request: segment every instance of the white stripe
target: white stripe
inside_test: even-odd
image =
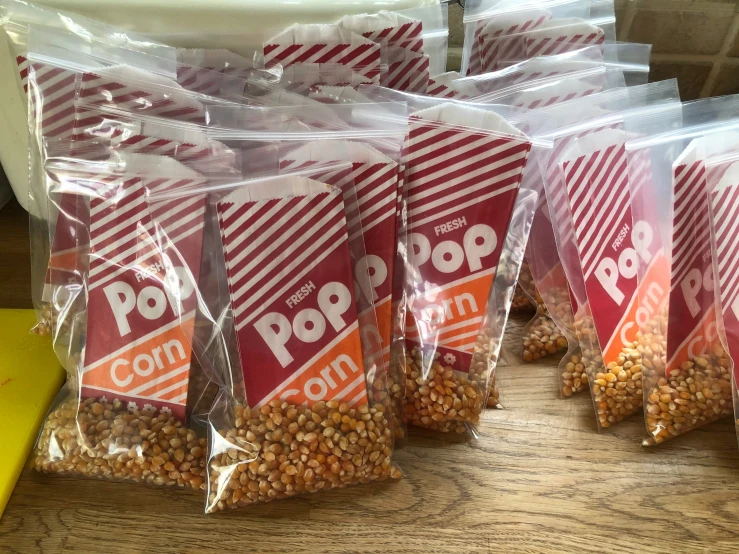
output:
[[[349,392],[361,382],[364,383],[365,379],[364,372],[360,372],[358,376],[348,385],[340,392],[336,395],[334,397],[335,400],[340,400],[345,397],[348,392]]]
[[[135,395],[123,392],[119,390],[111,389],[83,382],[81,386],[84,388],[91,389],[104,392],[113,397],[114,399],[123,396],[135,398],[143,402],[142,406],[139,406],[139,409],[143,409],[143,404],[148,403],[145,401],[154,401],[163,402],[161,401],[147,396]],[[163,401],[169,404],[185,405],[186,393],[183,398],[181,397],[183,401],[177,401],[173,400]],[[125,402],[122,399],[121,402]]]
[[[350,406],[354,406],[355,405],[363,399],[366,395],[366,389],[359,393],[353,398],[349,401],[347,402]]]
[[[177,383],[155,393],[151,398],[160,399],[166,394],[180,388],[184,385],[187,391],[187,386],[189,382],[189,375],[185,378]]]
[[[463,338],[472,337],[477,337],[479,333],[479,330],[476,331],[468,332],[457,335],[437,342],[438,346],[443,346],[451,343]]]
[[[462,209],[482,202],[483,201],[505,193],[518,188],[519,184],[511,184],[511,185],[498,189],[488,194],[477,197],[464,203],[456,204],[452,207],[448,209],[422,219],[418,217],[423,214],[423,210],[408,210],[409,220],[407,226],[408,230],[414,229],[415,227],[420,226],[428,222],[440,219],[449,215],[457,212]]]
[[[384,223],[389,218],[397,216],[396,210],[392,207],[380,216],[376,217],[372,222],[363,226],[361,230],[352,234],[349,238],[350,241],[354,240],[360,236],[358,235],[365,235],[369,231],[378,225]]]
[[[481,316],[479,317],[473,318],[462,322],[446,326],[443,327],[442,333],[444,333],[478,323],[482,323],[483,317]]]
[[[289,264],[288,268],[274,277],[258,292],[252,293],[252,301],[256,300],[282,278],[287,271],[294,268],[316,251],[335,233],[345,227],[345,221],[343,217],[327,230],[323,228],[331,220],[341,214],[341,208],[339,206],[319,220],[301,237],[303,240],[293,242],[280,249],[278,254],[259,271],[246,281],[243,281],[249,273],[259,266],[264,257],[274,255],[278,247],[270,248],[265,248],[262,254],[254,258],[233,276],[234,292],[231,301],[236,301],[247,291],[266,276],[274,272],[276,267],[286,260],[297,251],[301,253]],[[232,268],[236,265],[232,262],[228,262]],[[305,244],[310,240],[309,247]]]
[[[189,393],[186,392],[182,394],[167,401],[165,401],[171,403],[180,404],[181,405],[187,403],[185,402]]]
[[[191,362],[189,361],[181,366],[160,376],[153,380],[151,380],[144,384],[129,391],[132,394],[139,394],[147,390],[152,388],[161,383],[185,372],[189,373]]]
[[[267,292],[276,286],[285,275],[289,275],[303,260],[312,254],[322,246],[328,235],[323,236],[320,243],[304,253],[285,268],[284,274],[276,276],[259,290],[249,296],[248,300],[241,303],[234,309],[234,313],[237,318],[237,328],[240,329],[256,317],[280,295],[284,293],[288,287],[293,285],[297,278],[303,276],[312,270],[332,252],[349,239],[345,232],[332,245],[325,247],[319,255],[290,281],[276,292],[267,301],[262,298]],[[242,318],[244,311],[254,303],[261,300],[261,307],[255,310],[246,318]],[[239,291],[232,293],[232,303],[235,303],[237,298],[248,292],[248,287],[242,285]]]

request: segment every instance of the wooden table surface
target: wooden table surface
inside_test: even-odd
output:
[[[202,498],[191,492],[88,479],[41,475],[28,470],[23,474],[0,522],[0,552],[59,552],[154,553],[215,551],[308,553],[585,552],[601,553],[736,552],[739,547],[739,451],[731,419],[714,423],[653,449],[640,446],[645,425],[637,417],[604,434],[597,434],[590,396],[560,400],[556,385],[556,364],[550,363],[499,368],[498,377],[505,409],[487,412],[479,440],[463,440],[415,432],[396,458],[406,475],[400,482],[329,492],[212,516],[204,516]],[[0,245],[0,260],[7,254]]]

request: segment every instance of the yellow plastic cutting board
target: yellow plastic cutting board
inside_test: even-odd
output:
[[[28,332],[36,319],[33,310],[0,310],[0,512],[1,516],[34,442],[45,414],[64,381],[64,372],[54,353],[50,338],[33,335]]]

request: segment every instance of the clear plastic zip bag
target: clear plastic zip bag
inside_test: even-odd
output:
[[[714,290],[719,279],[714,273],[711,255],[709,178],[718,182],[724,166],[720,163],[709,165],[709,158],[720,159],[739,148],[736,131],[739,126],[739,111],[736,97],[725,97],[685,103],[679,121],[652,123],[648,128],[651,134],[660,129],[664,132],[642,136],[642,126],[634,130],[636,137],[628,143],[629,172],[635,219],[644,220],[659,231],[659,238],[664,246],[666,263],[662,265],[639,263],[640,290],[651,284],[651,291],[640,296],[640,304],[647,307],[657,305],[656,325],[650,321],[642,326],[642,334],[651,336],[648,353],[652,357],[645,373],[644,401],[646,425],[649,437],[644,444],[660,443],[711,421],[731,414],[731,359],[720,337],[717,303]],[[642,173],[643,179],[631,178]]]
[[[41,429],[32,464],[38,471],[128,480],[163,485],[187,486],[197,490],[205,489],[206,440],[191,418],[205,392],[206,380],[199,365],[193,362],[190,345],[195,326],[192,299],[182,300],[188,316],[182,321],[162,273],[168,261],[160,252],[153,228],[153,217],[161,217],[185,258],[178,270],[200,273],[203,203],[178,204],[162,203],[149,210],[143,200],[146,187],[162,190],[202,186],[206,179],[190,172],[185,179],[175,160],[150,155],[112,152],[107,159],[80,159],[70,152],[68,143],[47,143],[43,167],[51,210],[65,213],[54,221],[75,223],[77,234],[88,246],[78,245],[77,280],[53,285],[54,295],[68,298],[54,335],[54,347],[71,378],[57,397]],[[87,214],[67,213],[69,205],[76,210],[84,204]],[[83,196],[84,202],[69,202],[70,195]]]
[[[108,105],[124,106],[132,113],[136,111],[197,122],[202,121],[203,107],[201,100],[208,98],[185,91],[170,78],[121,64],[132,51],[115,47],[98,48],[92,53],[80,48],[71,51],[67,46],[81,43],[76,36],[30,25],[27,29],[29,44],[28,60],[29,114],[33,160],[40,159],[45,140],[73,140],[78,147],[83,147],[82,135],[75,132],[91,122],[85,120],[92,108],[98,113],[92,118],[100,122],[100,111]],[[49,259],[62,263],[70,258],[71,248],[63,236],[53,238],[51,243],[46,243],[50,225],[54,228],[55,222],[49,219],[45,194],[37,177],[44,172],[32,165],[29,192],[29,203],[33,212],[44,216],[31,219],[31,233],[33,237],[33,287],[35,303],[44,315],[43,322],[51,332],[54,326],[55,310],[48,297],[48,280],[52,274],[64,279],[64,267],[52,265],[52,271],[48,271]],[[152,153],[159,147],[160,153],[178,152],[184,160],[187,147],[214,156],[219,147],[199,130],[183,124],[178,126],[149,125],[147,129],[155,134],[149,136],[129,137],[116,145],[120,148],[136,148],[140,151]],[[237,169],[238,161],[221,146],[218,156],[223,165],[220,170]],[[116,137],[99,135],[93,140],[105,150]],[[141,54],[135,54],[131,60],[136,63],[145,60],[151,67],[159,63]],[[60,236],[70,229],[69,225],[60,225]],[[78,97],[83,105],[78,112],[75,102]],[[130,133],[131,127],[125,130],[118,124],[118,131]],[[135,125],[142,125],[134,114]],[[210,99],[209,101],[227,103],[223,100]]]
[[[535,301],[536,313],[523,330],[523,348],[521,358],[524,362],[531,362],[569,350],[579,350],[574,339],[573,321],[568,284],[558,256],[546,197],[543,193],[539,198],[527,245],[527,256],[531,282],[527,288]],[[575,386],[574,375],[565,380],[572,381],[568,386],[574,391],[580,388],[582,381]],[[568,363],[579,363],[581,360],[573,361],[572,356],[578,354],[570,354],[570,360],[560,364],[560,369]]]
[[[362,282],[357,294],[360,318],[376,317],[375,333],[378,340],[373,342],[379,370],[388,377],[381,382],[388,387],[374,392],[376,402],[386,399],[392,415],[396,438],[406,436],[402,418],[402,403],[404,392],[404,374],[398,364],[400,357],[397,351],[404,335],[404,302],[402,293],[394,289],[393,280],[403,279],[405,240],[401,211],[402,204],[401,193],[402,182],[401,151],[407,125],[407,116],[404,104],[348,104],[322,107],[321,111],[299,110],[287,107],[261,110],[247,107],[213,107],[209,112],[210,136],[222,138],[229,144],[242,150],[245,175],[257,171],[264,174],[279,174],[300,167],[306,168],[316,164],[341,161],[352,163],[355,187],[358,195],[357,216],[349,220],[350,240],[363,240],[366,256],[357,257],[357,262],[373,277]],[[331,110],[345,124],[337,128],[321,118],[323,109]]]
[[[465,36],[461,73],[465,75],[477,75],[499,69],[521,60],[560,53],[590,45],[603,46],[607,40],[615,41],[615,20],[612,3],[609,11],[605,4],[596,10],[590,0],[531,0],[523,3],[509,0],[478,0],[467,5],[464,18]]]
[[[536,313],[524,328],[521,342],[505,354],[506,359],[518,361],[533,362],[545,357],[562,353],[569,348],[573,351],[560,365],[563,384],[562,389],[563,395],[569,396],[575,391],[585,389],[588,377],[583,377],[583,353],[574,340],[569,290],[564,273],[556,257],[556,247],[545,197],[539,199],[532,226],[532,243],[537,243],[528,248],[536,257],[532,259],[532,269],[536,271],[536,277],[524,291],[535,307]],[[493,103],[533,109],[542,109],[608,90],[626,87],[622,70],[606,69],[605,65],[594,65],[562,74],[556,72],[510,85],[468,100],[475,103]],[[543,192],[543,184],[539,183],[538,189]],[[546,296],[547,302],[542,297],[542,292]],[[554,320],[549,310],[554,313]]]
[[[475,426],[489,397],[498,405],[494,376],[502,334],[507,318],[537,195],[541,180],[533,176],[540,170],[539,159],[546,156],[546,146],[535,144],[537,153],[527,164],[532,141],[505,118],[535,128],[533,120],[524,122],[526,111],[502,106],[482,106],[417,96],[375,87],[360,87],[360,92],[376,98],[407,100],[411,115],[405,155],[405,184],[408,203],[408,234],[411,271],[407,340],[409,355],[407,370],[406,413],[410,424],[434,430],[477,433]],[[498,209],[494,210],[484,208],[492,200]],[[441,185],[449,179],[455,187]],[[473,236],[484,231],[485,236]]]
[[[609,91],[554,106],[544,111],[555,123],[556,129],[544,135],[555,142],[545,182],[547,200],[559,256],[569,285],[574,317],[573,324],[577,341],[588,363],[582,363],[593,398],[600,428],[608,427],[641,409],[642,385],[642,371],[630,371],[639,361],[640,355],[636,352],[637,361],[620,358],[622,348],[631,348],[637,337],[638,325],[623,311],[634,304],[636,292],[636,273],[626,282],[631,288],[631,297],[616,309],[612,300],[602,292],[602,286],[591,271],[586,279],[581,260],[577,233],[583,231],[577,228],[571,213],[571,206],[565,179],[560,168],[562,158],[578,139],[600,132],[616,134],[626,121],[641,116],[647,116],[663,109],[669,114],[680,107],[674,80],[658,83]],[[560,377],[563,393],[567,393],[564,374],[572,371],[563,371]],[[577,364],[573,364],[572,381],[579,376]],[[606,225],[602,227],[604,233],[611,228]],[[602,216],[607,217],[610,212],[603,211]]]
[[[443,3],[438,4],[398,11],[381,11],[376,14],[363,14],[346,16],[339,21],[340,25],[381,45],[386,66],[380,74],[380,84],[393,89],[419,93],[426,93],[430,76],[445,72],[448,37],[447,5]]]
[[[504,91],[515,92],[517,88],[541,80],[545,85],[548,79],[556,80],[557,77],[564,79],[566,75],[596,75],[600,71],[622,71],[626,85],[645,84],[649,71],[650,45],[619,43],[608,45],[604,48],[593,46],[550,56],[543,56],[521,61],[503,69],[482,74],[446,80],[445,90],[450,90],[454,98],[463,99],[487,95]],[[440,89],[439,96],[444,89]]]
[[[31,63],[28,70],[35,80],[33,93],[31,97],[34,135],[40,138],[71,138],[79,145],[84,138],[100,143],[116,141],[116,148],[152,153],[179,152],[180,159],[197,169],[197,156],[209,153],[206,165],[215,163],[217,145],[196,126],[204,122],[204,106],[211,104],[231,105],[232,101],[271,105],[281,103],[321,107],[316,101],[283,90],[271,83],[260,80],[248,82],[224,73],[198,68],[200,86],[207,82],[219,98],[185,89],[172,78],[148,70],[168,65],[165,60],[120,46],[103,44],[87,49],[87,42],[75,34],[27,24],[25,31],[31,51],[26,54]],[[34,297],[44,317],[40,327],[53,328],[53,309],[44,298],[41,284],[50,274],[41,268],[58,254],[40,247],[43,243],[40,239],[33,242],[40,248],[34,254]],[[46,217],[33,220],[32,231],[36,237],[47,237]],[[219,160],[224,164],[223,171],[237,169],[238,161],[229,159],[225,148],[220,145]],[[31,187],[31,203],[37,213],[45,213],[44,194],[35,193]],[[106,130],[105,125],[94,130],[89,127],[114,120],[116,124]],[[133,127],[146,129],[133,135]],[[171,64],[172,69],[179,71],[181,64]],[[122,118],[130,121],[128,126],[122,126]],[[108,132],[118,134],[105,137]],[[209,173],[215,166],[209,165]]]
[[[367,328],[359,316],[354,293],[359,276],[355,271],[356,242],[350,247],[348,222],[356,197],[352,183],[352,164],[318,164],[278,175],[172,194],[181,202],[204,195],[212,209],[203,245],[217,270],[219,286],[198,290],[199,305],[216,339],[193,345],[199,356],[214,348],[226,351],[215,358],[227,363],[213,372],[224,374],[225,382],[209,416],[210,453],[207,512],[289,497],[308,492],[401,476],[392,462],[393,435],[385,405],[370,393],[384,376],[374,363],[375,352],[361,339]],[[166,199],[167,195],[149,197],[152,202]]]
[[[732,393],[734,401],[734,416],[739,434],[739,393],[737,387],[738,380],[736,375],[739,357],[739,333],[736,285],[736,248],[735,233],[736,219],[734,215],[737,205],[737,162],[739,158],[736,147],[737,135],[735,129],[728,138],[728,142],[732,147],[719,155],[709,156],[706,160],[706,173],[711,221],[711,237],[715,299],[717,306],[717,330],[722,346],[730,356],[732,372]]]
[[[468,101],[476,103],[494,103],[517,106],[530,109],[540,108],[586,96],[615,88],[622,88],[626,86],[623,71],[606,69],[604,65],[563,74],[524,81],[518,84],[491,92],[469,98]]]
[[[624,143],[628,132],[635,121],[679,121],[680,107],[674,80],[624,89],[625,97],[610,106],[605,104],[604,114],[584,124],[558,159],[562,190],[566,195],[573,234],[572,241],[576,248],[594,331],[592,344],[601,352],[604,367],[595,374],[589,376],[600,428],[612,426],[632,414],[641,411],[643,381],[650,354],[643,351],[650,337],[640,330],[640,324],[645,316],[658,317],[649,308],[640,304],[640,295],[650,284],[637,284],[637,254],[654,267],[664,263],[664,254],[654,229],[645,221],[632,219],[632,208]],[[624,107],[611,112],[618,103]],[[600,102],[596,95],[588,98]]]

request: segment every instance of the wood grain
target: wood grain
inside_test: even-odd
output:
[[[335,491],[213,516],[204,516],[202,499],[190,492],[87,479],[47,476],[25,471],[0,522],[0,553],[104,552],[109,553],[222,551],[305,553],[526,552],[651,553],[674,552],[736,552],[739,545],[739,451],[731,419],[714,423],[653,449],[642,448],[643,421],[633,418],[606,434],[597,434],[590,396],[559,400],[555,378],[556,366],[552,361],[529,366],[501,367],[498,378],[505,410],[487,411],[478,441],[414,432],[407,445],[396,456],[406,475],[400,482]],[[512,335],[522,322],[514,321]]]

